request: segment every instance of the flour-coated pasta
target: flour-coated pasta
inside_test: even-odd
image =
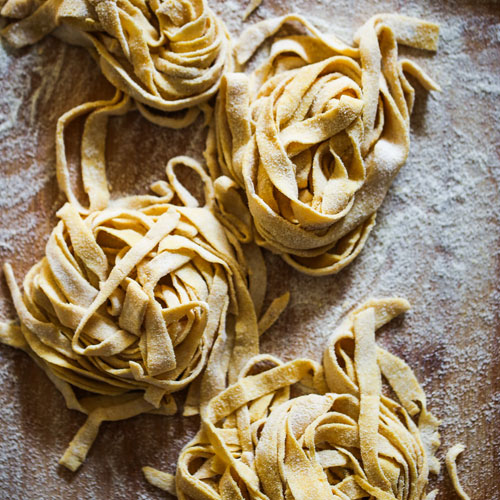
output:
[[[6,0],[0,11],[1,16],[20,19],[7,25],[2,31],[3,37],[16,48],[35,43],[52,31],[63,39],[86,47],[98,63],[103,74],[114,86],[134,99],[140,112],[148,119],[158,124],[174,128],[183,128],[193,123],[201,109],[206,109],[206,103],[218,90],[223,73],[230,70],[232,62],[230,37],[221,19],[212,12],[205,0],[182,0],[174,2],[163,0],[47,0],[32,2],[21,0]]]
[[[167,181],[159,180],[152,187],[154,194],[133,196],[110,200],[106,175],[105,150],[108,116],[127,112],[133,105],[129,97],[119,91],[112,100],[84,104],[63,115],[59,121],[56,134],[58,183],[69,201],[56,213],[60,220],[49,237],[43,258],[26,275],[21,294],[9,263],[3,267],[21,325],[2,324],[0,341],[23,349],[31,355],[63,394],[69,407],[89,415],[60,462],[75,471],[84,460],[102,421],[124,419],[143,412],[171,414],[177,410],[172,394],[190,385],[184,410],[185,415],[197,414],[214,395],[236,380],[247,359],[259,353],[259,335],[272,325],[288,302],[288,294],[275,300],[260,319],[266,286],[266,274],[260,250],[254,245],[243,245],[218,221],[212,181],[200,163],[188,157],[174,157],[166,164]],[[88,113],[82,137],[81,162],[83,185],[89,199],[89,207],[84,206],[73,191],[65,150],[64,131],[71,121]],[[202,186],[204,200],[201,204],[177,176],[179,165],[190,170],[192,183],[197,177]],[[74,387],[90,392],[90,397],[78,397]]]
[[[429,471],[436,473],[440,470],[434,453],[439,445],[438,421],[427,409],[425,395],[408,364],[375,344],[375,331],[394,317],[407,310],[410,305],[404,299],[391,298],[368,301],[349,314],[332,335],[321,365],[311,360],[301,359],[285,363],[264,354],[250,360],[237,382],[210,400],[203,414],[200,432],[181,452],[175,478],[148,467],[143,471],[149,481],[175,494],[182,500],[225,500],[241,498],[272,499],[359,499],[363,498],[394,499],[425,499]],[[382,390],[385,380],[396,398],[387,397]],[[294,394],[299,382],[302,392]]]
[[[235,45],[235,56],[239,65],[244,65],[263,42],[289,21],[301,23],[309,33],[276,37],[268,57],[259,67],[248,74],[241,72],[226,74],[223,79],[208,140],[206,155],[211,174],[216,179],[217,195],[228,226],[243,240],[253,238],[262,246],[280,254],[294,268],[312,275],[333,274],[349,264],[361,251],[374,224],[376,214],[394,177],[407,158],[410,142],[409,136],[410,116],[414,100],[414,90],[406,75],[411,74],[428,90],[439,88],[415,63],[398,57],[398,43],[421,49],[436,50],[439,28],[435,24],[399,15],[385,14],[372,17],[358,32],[353,46],[345,44],[332,35],[321,33],[299,15],[290,14],[258,23],[245,30]]]

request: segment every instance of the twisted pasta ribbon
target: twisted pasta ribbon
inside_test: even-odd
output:
[[[20,293],[10,264],[5,264],[5,274],[21,324],[0,324],[0,341],[27,351],[44,370],[64,396],[68,407],[89,414],[86,421],[59,462],[74,471],[82,464],[102,421],[125,419],[144,412],[171,414],[177,410],[171,394],[190,385],[184,410],[187,415],[198,413],[214,395],[236,380],[247,360],[258,353],[259,335],[271,326],[288,302],[288,295],[276,299],[257,322],[262,309],[266,286],[265,264],[256,245],[241,245],[218,221],[214,207],[214,189],[211,179],[199,163],[189,157],[175,157],[166,166],[167,181],[157,181],[152,187],[155,195],[137,195],[110,201],[106,172],[105,149],[108,117],[125,113],[134,106],[129,97],[118,90],[113,100],[82,104],[59,118],[56,132],[57,176],[59,185],[69,201],[56,213],[60,220],[48,240],[45,257],[29,271],[24,280],[24,294]],[[65,129],[73,119],[88,113],[81,142],[81,167],[83,186],[89,198],[89,208],[83,207],[73,191],[65,148]],[[204,205],[182,184],[176,173],[179,164],[191,170],[191,179],[198,177],[203,185]],[[94,395],[79,397],[73,388],[83,389]]]
[[[219,199],[228,222],[243,241],[253,234],[259,244],[281,255],[290,265],[308,274],[321,275],[336,273],[359,254],[375,222],[375,216],[396,173],[406,160],[409,149],[409,117],[414,103],[414,90],[404,73],[412,74],[427,90],[439,88],[415,63],[398,59],[397,43],[428,50],[437,50],[438,25],[403,16],[384,14],[371,19],[358,31],[355,47],[348,46],[330,35],[323,35],[300,16],[290,15],[257,23],[243,33],[235,47],[238,63],[245,64],[260,44],[289,21],[299,21],[312,33],[278,38],[273,44],[268,59],[248,76],[243,73],[225,74],[217,101],[215,117],[206,152],[211,173],[221,194]],[[245,192],[254,230],[246,222],[249,217],[242,202],[233,202],[238,185]]]
[[[73,386],[101,395],[97,412],[72,397],[72,406],[89,413],[89,419],[62,460],[63,464],[74,470],[80,465],[102,419],[129,418],[133,414],[154,410],[176,411],[170,394],[185,387],[207,368],[202,382],[201,403],[225,387],[227,374],[233,381],[248,357],[258,352],[258,327],[255,310],[246,282],[246,264],[237,243],[228,240],[222,227],[207,206],[201,207],[176,178],[175,167],[181,163],[189,167],[204,180],[206,200],[211,201],[211,182],[200,165],[188,158],[178,157],[167,164],[168,183],[160,182],[153,187],[160,196],[141,197],[135,196],[115,201],[106,208],[81,216],[73,204],[67,203],[57,213],[60,221],[52,233],[46,247],[46,256],[30,270],[24,281],[24,295],[19,292],[10,265],[5,266],[5,273],[21,323],[21,329],[13,333],[25,347],[52,376]],[[118,407],[124,400],[128,409],[123,415]],[[173,205],[174,194],[182,201]]]
[[[224,24],[208,7],[205,0],[186,0],[175,2],[164,0],[46,0],[42,1],[6,0],[0,12],[2,16],[22,19],[10,24],[2,31],[2,35],[14,46],[19,47],[35,43],[55,29],[60,37],[73,43],[84,45],[98,62],[104,75],[114,86],[134,99],[140,112],[148,119],[156,123],[173,128],[181,128],[189,125],[197,118],[201,107],[217,92],[223,72],[231,68],[230,38]],[[181,115],[171,114],[183,110]],[[166,114],[155,113],[151,108]]]
[[[429,470],[437,473],[440,467],[434,455],[439,443],[437,429],[439,422],[427,411],[425,395],[411,370],[404,361],[375,345],[375,331],[410,306],[405,300],[396,298],[369,301],[351,313],[333,334],[324,356],[323,368],[312,360],[300,359],[284,364],[274,358],[262,355],[250,360],[237,383],[231,386],[211,400],[203,413],[201,430],[181,453],[174,482],[172,476],[148,467],[144,469],[146,477],[152,483],[177,495],[180,500],[291,499],[424,499]],[[382,374],[398,399],[399,403],[382,393]],[[302,383],[302,395],[293,396],[292,385]],[[412,419],[418,416],[418,424]]]
[[[457,472],[456,461],[457,457],[465,450],[465,446],[462,444],[457,444],[448,450],[445,458],[446,466],[454,488],[457,494],[461,500],[470,500],[469,496],[463,489],[460,483]]]

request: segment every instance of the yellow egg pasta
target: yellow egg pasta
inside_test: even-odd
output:
[[[224,71],[230,70],[232,62],[229,35],[222,21],[210,10],[205,0],[185,0],[174,2],[163,0],[48,0],[33,2],[22,0],[6,0],[0,12],[1,16],[20,19],[7,25],[2,31],[3,37],[16,48],[35,43],[53,31],[63,39],[86,47],[98,63],[103,74],[114,86],[134,99],[140,112],[148,119],[156,123],[173,128],[182,128],[194,122],[202,106],[217,92]]]
[[[456,460],[458,456],[465,450],[465,446],[461,444],[456,444],[448,450],[445,460],[447,469],[450,477],[452,481],[453,486],[457,494],[461,500],[470,500],[469,495],[465,492],[460,483],[457,472],[456,464]]]
[[[360,253],[375,222],[375,216],[394,177],[407,158],[409,147],[409,123],[414,100],[414,90],[406,75],[413,75],[428,91],[440,88],[414,63],[398,57],[398,43],[421,49],[436,50],[439,30],[437,25],[405,16],[386,14],[373,17],[357,32],[354,46],[347,45],[331,35],[323,35],[299,15],[292,14],[258,23],[244,31],[234,48],[237,63],[244,66],[262,43],[289,21],[301,23],[310,34],[289,35],[276,38],[264,63],[250,73],[228,73],[223,78],[205,154],[211,174],[216,180],[216,193],[228,226],[243,240],[253,237],[260,245],[280,254],[294,268],[312,275],[334,274],[348,264]],[[241,190],[245,193],[246,202],[236,199]]]
[[[148,467],[143,471],[150,482],[178,496],[182,500],[230,500],[248,498],[280,500],[317,499],[425,499],[429,471],[437,473],[440,467],[434,453],[439,445],[438,421],[427,409],[425,395],[408,364],[375,344],[375,331],[410,306],[406,300],[394,298],[368,301],[348,315],[332,335],[321,366],[312,360],[300,359],[285,364],[264,354],[249,361],[237,382],[212,399],[204,409],[200,431],[181,453],[174,482],[172,476]],[[383,389],[385,380],[396,399],[389,397]]]
[[[250,0],[244,12],[243,16],[243,20],[245,20],[259,7],[262,2],[262,0]]]
[[[6,263],[4,271],[21,325],[1,324],[0,341],[25,350],[34,358],[64,395],[68,407],[84,412],[89,416],[60,461],[73,471],[82,464],[102,421],[124,419],[145,412],[172,414],[177,410],[171,394],[186,387],[195,380],[188,393],[184,413],[191,416],[205,406],[210,398],[236,380],[247,360],[259,352],[259,335],[272,325],[288,302],[288,294],[275,300],[260,319],[266,286],[265,265],[257,245],[241,245],[216,218],[213,183],[201,164],[188,157],[174,157],[166,164],[167,181],[159,180],[152,187],[154,195],[135,195],[110,201],[105,168],[106,127],[109,115],[123,114],[133,106],[129,97],[118,91],[112,100],[84,104],[63,115],[57,125],[57,177],[61,189],[69,200],[56,214],[60,220],[50,235],[43,259],[33,266],[24,279],[22,294],[18,287],[11,266]],[[72,120],[87,113],[81,147],[81,166],[83,185],[89,199],[89,208],[84,207],[73,191],[64,142],[65,129]],[[198,178],[203,188],[204,203],[199,201],[176,175],[180,166],[189,169],[191,182]],[[81,389],[92,394],[82,397],[73,388]]]
[[[432,500],[437,491],[427,493],[429,473],[438,473],[439,422],[427,408],[426,395],[408,364],[376,344],[375,331],[409,308],[408,301],[398,298],[369,300],[349,314],[331,336],[321,364],[306,358],[284,363],[271,355],[259,354],[259,337],[271,326],[289,302],[289,293],[273,301],[265,313],[266,269],[260,246],[281,255],[293,268],[311,275],[334,275],[358,256],[375,224],[376,213],[410,150],[409,130],[415,92],[409,74],[428,90],[440,89],[416,63],[398,57],[398,44],[431,51],[437,50],[438,25],[393,13],[375,16],[358,30],[352,46],[321,32],[296,13],[265,20],[244,31],[233,49],[225,25],[202,0],[0,0],[0,16],[11,19],[0,34],[16,48],[35,43],[50,33],[87,48],[117,92],[112,99],[81,104],[59,117],[56,134],[56,171],[58,186],[67,198],[45,248],[45,256],[25,275],[22,291],[8,262],[3,269],[20,322],[0,323],[0,342],[26,351],[61,392],[68,407],[88,415],[59,462],[74,472],[82,465],[103,421],[126,419],[142,413],[172,415],[178,410],[173,394],[187,387],[183,415],[201,414],[201,430],[181,452],[175,476],[145,466],[146,480],[183,500],[344,500],[370,498],[382,500]],[[135,109],[153,123],[173,128],[187,127],[204,111],[209,128],[205,156],[207,167],[184,155],[168,160],[166,178],[151,185],[153,193],[111,199],[106,172],[107,119]],[[65,134],[70,122],[86,115],[80,150],[81,180],[88,202],[84,203],[76,193],[66,153]],[[446,455],[446,465],[459,497],[468,499],[457,478],[456,459],[465,447],[457,444]],[[268,57],[254,71],[242,71],[261,45],[274,36]],[[190,170],[189,180],[199,179],[201,197],[182,182],[178,167]],[[275,37],[289,21],[301,25],[296,33]],[[251,0],[245,18],[262,2]],[[214,114],[207,102],[218,93]]]
[[[62,460],[63,464],[74,470],[80,465],[101,421],[129,416],[151,410],[175,411],[170,394],[185,387],[200,375],[208,364],[202,383],[207,386],[199,394],[208,397],[225,387],[227,374],[233,378],[249,355],[258,353],[258,324],[251,297],[247,289],[245,262],[239,260],[238,252],[227,239],[222,227],[210,210],[188,203],[184,206],[170,203],[175,191],[165,183],[154,187],[162,194],[154,201],[133,197],[117,200],[104,209],[81,216],[72,203],[67,203],[56,213],[60,219],[47,244],[45,257],[30,270],[24,281],[24,295],[19,292],[10,265],[5,266],[5,273],[22,327],[15,333],[24,337],[26,349],[54,376],[72,386],[102,395],[95,410],[76,400],[70,405],[90,414],[87,422]],[[168,163],[167,170],[171,187],[176,182],[174,169],[177,163],[187,164],[201,176],[206,176],[200,167],[186,158],[175,158]]]

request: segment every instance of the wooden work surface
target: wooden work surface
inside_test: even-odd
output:
[[[434,55],[406,49],[402,52],[421,63],[443,88],[443,92],[427,95],[419,86],[413,119],[411,153],[378,214],[377,224],[359,258],[339,275],[317,279],[292,271],[277,256],[268,256],[271,298],[289,289],[292,293],[290,307],[263,339],[262,349],[286,360],[309,355],[319,360],[329,334],[345,312],[369,296],[400,295],[412,302],[412,310],[381,331],[378,338],[384,346],[405,359],[413,368],[425,388],[432,411],[443,420],[441,458],[451,445],[462,441],[468,448],[458,462],[463,485],[473,499],[499,499],[500,469],[499,293],[500,141],[500,5],[494,1],[403,1],[399,0],[281,1],[265,0],[249,22],[290,11],[302,12],[324,31],[330,29],[349,41],[357,28],[374,13],[399,12],[442,23],[439,51]],[[73,474],[56,463],[85,417],[66,408],[62,397],[28,355],[0,344],[0,499],[157,499],[166,495],[145,483],[140,468],[148,464],[174,473],[178,451],[197,431],[197,418],[142,416],[118,423],[105,423],[82,468]],[[19,282],[28,269],[43,255],[45,242],[55,222],[55,213],[63,200],[57,189],[54,170],[54,132],[57,118],[68,109],[87,100],[108,97],[113,92],[85,51],[49,37],[35,46],[19,50],[0,45],[0,262],[11,261]],[[151,181],[164,177],[164,165],[171,156],[188,153],[200,156],[204,135],[200,121],[186,131],[172,131],[149,124],[136,113],[110,121],[108,174],[115,196],[146,191]],[[234,37],[241,31],[243,3],[211,1],[216,11],[223,16]],[[1,275],[0,319],[13,319],[15,315],[5,283]],[[456,498],[444,469],[433,485],[440,489],[439,499]],[[69,144],[76,151],[79,133],[76,126],[70,131]]]

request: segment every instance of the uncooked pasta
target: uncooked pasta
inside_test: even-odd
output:
[[[223,73],[231,68],[231,52],[229,35],[223,23],[210,9],[205,0],[186,0],[175,2],[160,0],[121,1],[97,0],[48,0],[28,3],[22,0],[8,0],[2,7],[0,14],[5,17],[21,19],[9,24],[2,32],[3,37],[14,46],[19,47],[35,43],[51,32],[70,42],[85,46],[96,60],[106,78],[116,87],[134,99],[140,112],[151,121],[168,127],[179,128],[187,126],[195,120],[202,106],[217,92]]]
[[[269,328],[289,302],[286,293],[263,312],[267,273],[259,246],[281,255],[294,268],[312,275],[334,274],[357,258],[375,224],[375,216],[395,176],[408,157],[410,121],[415,93],[408,74],[429,90],[440,89],[417,64],[398,57],[398,44],[436,51],[439,27],[432,23],[391,13],[375,16],[359,29],[351,46],[328,34],[323,34],[297,14],[259,22],[244,31],[233,49],[226,27],[203,0],[0,0],[1,16],[11,18],[1,35],[16,48],[35,43],[50,33],[87,48],[116,90],[114,98],[81,104],[59,117],[56,134],[56,176],[67,201],[57,212],[59,221],[48,239],[44,257],[26,274],[21,292],[9,263],[3,268],[20,322],[0,323],[0,341],[27,352],[62,393],[68,406],[88,416],[59,462],[74,472],[83,463],[103,421],[125,419],[142,413],[173,414],[178,410],[173,394],[187,387],[183,415],[201,414],[201,429],[180,455],[175,476],[145,466],[146,479],[183,500],[265,500],[434,499],[436,491],[427,493],[429,473],[438,473],[439,421],[429,412],[424,391],[407,363],[376,344],[375,331],[410,307],[403,298],[370,300],[349,314],[332,335],[321,364],[306,358],[285,363],[259,351],[259,336]],[[153,193],[111,199],[106,172],[106,135],[108,118],[134,109],[154,123],[173,128],[187,127],[204,110],[209,129],[205,156],[208,168],[186,156],[169,159],[165,177],[152,186]],[[70,122],[87,114],[79,154],[85,203],[76,195],[66,153],[65,133]],[[251,71],[245,68],[260,46],[289,22],[299,23],[301,31],[276,37],[264,62]],[[457,444],[446,455],[446,465],[459,497],[468,499],[457,478],[456,458],[465,448]],[[202,187],[202,202],[177,174],[182,165]],[[252,0],[244,16],[248,16],[261,2]],[[208,101],[218,93],[214,114]]]
[[[143,470],[150,482],[175,494],[182,500],[201,500],[257,498],[262,499],[359,499],[364,498],[395,499],[425,499],[429,472],[437,473],[440,467],[434,453],[439,445],[438,421],[427,409],[425,394],[408,365],[376,344],[375,331],[410,306],[406,300],[395,298],[368,301],[348,315],[332,335],[321,365],[311,360],[299,359],[285,364],[265,354],[250,360],[237,382],[211,400],[202,415],[201,430],[181,453],[175,478],[148,467]],[[389,397],[383,389],[384,379],[395,397]]]
[[[280,254],[293,267],[311,275],[334,274],[351,262],[361,251],[374,224],[376,214],[394,177],[407,158],[410,142],[409,136],[410,116],[414,100],[414,90],[406,75],[410,74],[431,91],[439,88],[414,62],[398,58],[398,43],[421,49],[436,50],[439,29],[436,24],[398,15],[383,14],[372,18],[357,32],[354,46],[346,45],[332,35],[323,35],[300,16],[290,15],[257,23],[243,32],[235,47],[237,62],[243,66],[262,43],[289,21],[300,22],[310,34],[289,35],[276,38],[264,63],[249,74],[241,72],[226,74],[223,79],[206,151],[207,160],[212,175],[216,180],[218,198],[228,226],[243,240],[253,237],[260,245]],[[237,199],[237,193],[243,193],[243,201]]]
[[[167,181],[160,180],[152,186],[155,195],[137,195],[109,201],[104,159],[107,116],[127,111],[131,100],[119,92],[113,100],[87,104],[76,108],[61,118],[57,127],[58,147],[58,180],[69,201],[56,213],[60,220],[49,237],[44,258],[32,267],[23,281],[24,294],[19,290],[11,267],[6,263],[5,274],[21,324],[2,325],[1,341],[27,351],[44,370],[64,395],[68,406],[88,414],[88,418],[60,462],[74,471],[81,465],[102,421],[124,419],[143,412],[171,414],[177,410],[171,394],[184,388],[196,380],[187,397],[184,414],[195,414],[218,392],[234,381],[248,359],[258,353],[259,335],[272,324],[288,301],[288,294],[276,300],[258,322],[266,286],[265,270],[257,247],[241,246],[215,217],[212,181],[199,163],[188,157],[175,157],[166,166]],[[73,118],[89,111],[82,140],[82,179],[91,204],[89,208],[82,207],[71,188],[64,146],[64,129]],[[177,177],[180,164],[203,184],[204,200],[202,205]],[[78,397],[74,387],[93,393],[91,397]]]

